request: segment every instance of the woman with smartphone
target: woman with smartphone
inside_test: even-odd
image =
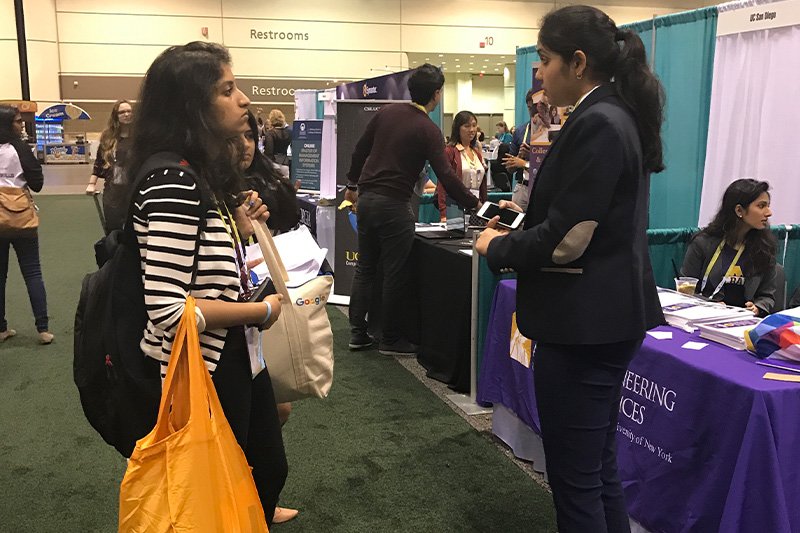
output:
[[[472,112],[464,110],[456,114],[453,120],[450,139],[445,148],[445,155],[451,166],[466,188],[482,202],[486,202],[488,196],[485,175],[486,171],[483,160],[481,146],[477,139],[477,118]],[[444,187],[437,183],[435,197],[438,203],[441,221],[446,220],[447,197]]]
[[[536,71],[551,106],[576,106],[542,163],[535,182],[522,231],[499,231],[495,218],[480,236],[476,246],[494,271],[510,267],[518,273],[517,323],[522,334],[538,343],[533,357],[535,386],[549,478],[560,532],[629,532],[629,521],[616,463],[616,431],[621,385],[629,363],[637,352],[647,330],[664,322],[649,261],[646,235],[650,173],[664,170],[660,134],[664,92],[647,64],[642,40],[630,30],[620,30],[604,12],[589,6],[569,6],[551,12],[542,20],[537,47],[543,65]],[[502,202],[503,207],[518,207],[510,202]]]

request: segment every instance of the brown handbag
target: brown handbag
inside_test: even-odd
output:
[[[17,187],[0,187],[0,237],[8,238],[34,236],[39,225],[38,209],[27,187],[23,188]]]

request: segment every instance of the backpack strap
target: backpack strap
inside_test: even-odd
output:
[[[136,238],[133,226],[133,217],[136,197],[147,179],[157,170],[174,169],[185,173],[192,177],[200,192],[201,213],[195,243],[194,260],[192,270],[192,277],[190,282],[189,289],[193,287],[196,281],[198,267],[201,236],[206,226],[206,218],[203,210],[208,204],[209,200],[197,174],[187,161],[175,152],[158,152],[148,157],[139,170],[132,189],[126,220],[123,230],[127,242],[136,243]]]

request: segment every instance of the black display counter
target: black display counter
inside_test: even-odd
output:
[[[447,384],[452,390],[469,394],[470,382],[471,265],[471,257],[458,250],[471,247],[471,240],[430,240],[416,236],[409,265],[412,270],[412,281],[406,301],[402,303],[401,333],[412,342],[419,345],[418,361],[427,371],[427,376]]]

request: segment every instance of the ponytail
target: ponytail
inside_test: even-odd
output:
[[[614,39],[622,44],[614,73],[614,79],[618,94],[632,110],[637,123],[642,144],[644,169],[660,173],[665,167],[663,161],[663,149],[661,139],[661,127],[663,120],[664,93],[661,84],[648,66],[644,46],[639,36],[630,29],[617,29]]]
[[[572,5],[551,12],[542,19],[539,41],[566,61],[570,61],[579,49],[587,56],[587,70],[592,78],[601,82],[613,82],[620,97],[630,108],[637,125],[643,152],[643,167],[645,171],[659,172],[664,169],[662,144],[660,135],[663,118],[664,92],[660,83],[647,64],[644,46],[638,35],[628,29],[619,29],[607,14],[593,7]]]

